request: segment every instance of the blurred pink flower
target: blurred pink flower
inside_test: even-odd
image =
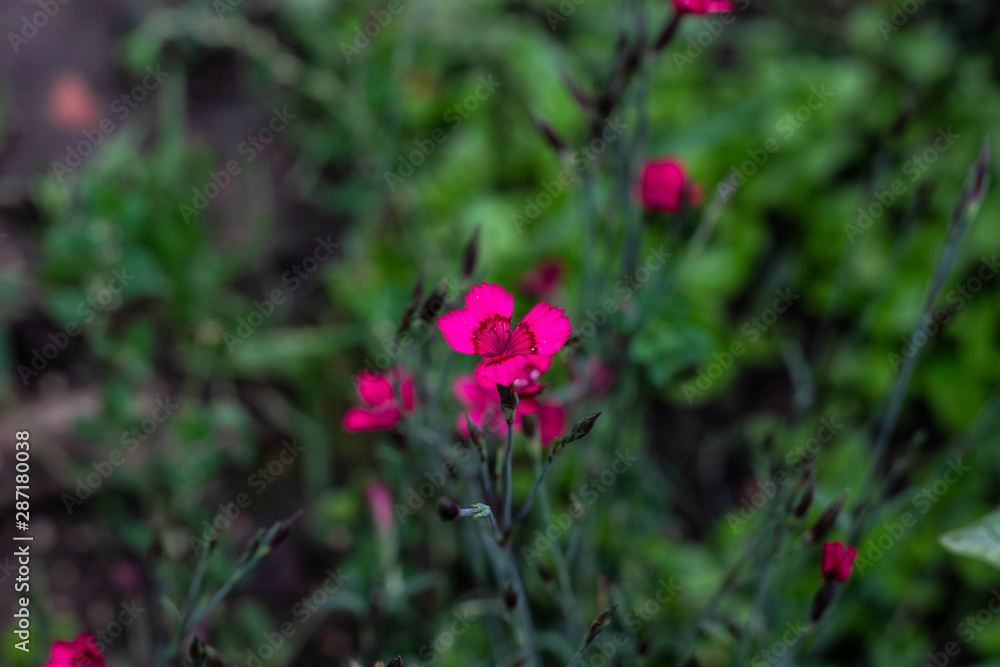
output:
[[[822,575],[828,580],[835,580],[840,583],[845,582],[851,574],[853,562],[857,555],[857,550],[853,547],[846,547],[843,543],[837,542],[831,543],[824,543],[822,562]]]
[[[363,372],[358,378],[356,389],[358,397],[366,407],[350,408],[343,418],[343,429],[348,432],[391,430],[402,419],[403,415],[413,410],[414,403],[412,381],[401,369],[394,369],[383,375],[376,375],[368,371]],[[393,383],[400,381],[401,401],[397,401],[393,388]]]
[[[465,299],[465,307],[447,314],[438,319],[438,325],[446,341],[458,353],[483,356],[485,361],[477,370],[477,375],[502,385],[512,385],[528,364],[528,357],[536,355],[553,355],[561,349],[571,335],[571,326],[563,311],[543,302],[538,304],[512,330],[513,296],[499,286],[484,283],[471,289]]]
[[[92,635],[88,634],[81,634],[73,642],[56,642],[51,649],[51,656],[49,660],[43,667],[108,667]]]
[[[77,72],[70,71],[59,74],[53,83],[50,90],[46,106],[46,114],[50,122],[56,129],[71,132],[78,132],[93,128],[100,120],[100,113],[96,97],[87,83]]]
[[[453,383],[452,390],[454,395],[464,408],[464,412],[458,415],[456,422],[456,428],[463,437],[470,437],[468,426],[465,415],[467,414],[476,427],[489,433],[505,433],[505,422],[502,412],[497,391],[495,384],[487,384],[471,375],[465,374],[457,377]],[[523,411],[519,409],[515,414],[514,427],[515,431],[520,429]]]
[[[729,12],[733,10],[733,2],[726,0],[672,0],[674,5],[675,11],[679,14],[686,14],[703,15],[707,14]]]
[[[549,447],[553,439],[563,436],[565,428],[566,417],[565,412],[561,406],[555,403],[544,402],[539,404],[538,409],[538,415],[541,444],[543,448]]]
[[[548,260],[526,275],[521,284],[522,291],[529,296],[541,299],[552,299],[560,284],[563,272],[563,265],[557,260]]]
[[[660,160],[650,161],[645,164],[641,178],[640,195],[642,206],[647,210],[658,210],[671,214],[679,212],[686,202],[697,203],[701,200],[700,188],[689,180],[683,163],[673,157]]]
[[[524,364],[516,373],[511,383],[519,399],[518,411],[524,414],[531,414],[538,409],[533,397],[544,389],[545,385],[539,384],[541,377],[550,367],[552,360],[552,356],[544,355],[529,355],[524,358]],[[486,372],[486,360],[477,365],[475,379],[484,387],[489,389],[497,400],[495,383]]]
[[[480,371],[483,366],[482,362],[477,368],[475,375],[463,375],[458,377],[453,384],[453,393],[477,427],[488,432],[505,433],[503,417],[495,382],[482,375]],[[521,416],[539,413],[542,405],[536,396],[547,386],[540,383],[541,377],[551,366],[552,356],[527,355],[524,367],[519,370],[512,383],[519,400],[514,423],[515,432],[521,428]],[[554,421],[557,413],[551,411],[546,415],[539,415],[539,420],[552,419],[547,423],[559,431],[563,423]],[[465,437],[469,437],[464,411],[458,418],[457,425],[459,433]],[[544,434],[547,425],[543,422],[540,427]]]
[[[366,488],[365,494],[368,502],[371,507],[374,520],[377,530],[383,532],[391,529],[394,524],[393,501],[391,493],[388,487],[384,484],[380,482],[371,482]]]

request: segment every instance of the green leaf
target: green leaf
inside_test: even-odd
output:
[[[1000,510],[996,510],[970,525],[947,532],[939,537],[939,541],[945,549],[954,554],[966,556],[979,560],[1000,569]]]

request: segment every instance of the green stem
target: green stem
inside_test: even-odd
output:
[[[512,471],[513,449],[513,415],[507,421],[507,446],[505,454],[505,487],[504,510],[504,527],[508,534],[512,527],[511,523],[512,501]]]

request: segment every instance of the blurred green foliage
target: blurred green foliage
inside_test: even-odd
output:
[[[517,289],[527,272],[554,257],[566,268],[557,298],[578,330],[628,276],[620,260],[636,199],[612,174],[636,174],[643,160],[676,154],[705,192],[705,205],[674,216],[642,215],[640,262],[661,245],[672,257],[572,359],[598,354],[617,370],[613,393],[579,401],[571,420],[598,409],[605,412],[593,436],[559,459],[548,477],[552,515],[562,514],[623,447],[645,457],[595,502],[560,544],[570,555],[574,614],[564,618],[563,590],[529,567],[523,574],[550,664],[565,664],[590,620],[609,604],[621,604],[609,631],[648,642],[646,662],[621,655],[617,664],[668,664],[698,618],[697,651],[703,665],[731,665],[745,636],[750,657],[774,643],[786,622],[803,618],[820,583],[818,550],[795,540],[746,569],[704,617],[699,615],[750,542],[777,530],[775,513],[758,511],[736,530],[726,518],[779,469],[826,417],[845,425],[820,452],[810,524],[844,489],[861,490],[875,432],[898,376],[887,355],[900,353],[918,317],[965,174],[1000,112],[997,11],[985,2],[928,3],[887,39],[879,27],[895,10],[889,3],[753,3],[734,22],[687,17],[673,43],[640,73],[619,115],[628,130],[591,165],[595,203],[588,204],[584,177],[546,145],[532,119],[544,119],[574,151],[587,133],[587,119],[562,81],[566,76],[592,96],[609,72],[616,36],[659,26],[671,10],[666,2],[408,2],[382,27],[368,3],[301,0],[269,8],[249,4],[221,13],[202,2],[151,11],[121,44],[123,62],[137,73],[154,61],[191,74],[220,51],[236,58],[240,86],[267,111],[285,104],[299,116],[280,139],[287,164],[268,153],[190,223],[179,207],[234,155],[198,134],[184,73],[66,182],[40,174],[31,187],[41,224],[28,232],[36,259],[25,273],[5,273],[1,293],[10,323],[38,308],[55,328],[79,318],[78,307],[121,266],[134,275],[116,302],[83,326],[86,349],[68,354],[61,371],[99,395],[99,410],[75,425],[76,460],[52,462],[65,488],[123,442],[124,432],[148,417],[152,398],[172,394],[181,406],[153,440],[166,445],[140,447],[82,514],[114,536],[119,553],[164,552],[167,595],[180,600],[194,562],[186,538],[248,485],[248,476],[272,459],[286,436],[305,443],[303,459],[263,495],[228,537],[239,543],[252,528],[306,506],[295,544],[312,570],[295,569],[301,589],[275,593],[287,560],[255,578],[211,624],[212,644],[240,662],[336,564],[350,578],[320,609],[333,620],[321,634],[319,611],[270,663],[325,653],[430,665],[423,650],[462,611],[480,619],[504,616],[499,600],[473,583],[489,579],[479,523],[441,524],[430,499],[391,536],[377,534],[362,498],[366,484],[381,479],[402,503],[438,460],[412,438],[342,433],[339,419],[355,399],[351,378],[391,347],[401,316],[421,275],[427,292],[446,277],[459,298],[458,257],[477,228],[481,242],[475,277],[517,292],[515,318],[535,303]],[[853,577],[789,664],[916,664],[958,636],[957,625],[987,603],[997,571],[943,551],[937,536],[982,517],[997,503],[996,423],[987,409],[974,439],[955,445],[987,404],[1000,378],[997,284],[988,281],[928,343],[908,394],[893,453],[920,431],[925,437],[857,548],[873,567]],[[475,361],[449,352],[433,327],[397,359],[417,374],[425,408],[412,427],[450,430],[458,407],[447,390],[454,373],[471,371]],[[276,191],[315,211],[342,246],[314,280],[234,347],[225,338],[276,288],[293,258],[310,254],[316,233]],[[996,196],[988,199],[966,238],[944,293],[965,284],[1000,247]],[[480,622],[435,657],[440,665],[502,664],[492,623]],[[735,168],[745,174],[701,248],[690,243],[716,190]],[[957,455],[973,470],[922,512],[914,494],[939,479]],[[691,404],[685,390],[736,341],[747,350]],[[746,328],[784,288],[800,296],[771,328]],[[855,239],[848,230],[897,180],[905,190]],[[635,613],[672,577],[681,593],[647,618]],[[916,526],[884,549],[877,540],[907,510],[918,515]],[[1000,652],[1000,633],[982,631],[970,643],[977,660]],[[87,629],[60,611],[44,630],[54,638]],[[576,181],[542,207],[538,196],[569,167]],[[567,396],[568,367],[559,359],[548,376],[557,397]],[[535,481],[526,456],[514,484],[520,498]],[[944,151],[933,149],[940,130],[958,135]],[[575,8],[551,31],[545,13]],[[832,538],[845,539],[851,524],[845,509]],[[540,214],[520,229],[514,220],[534,204]],[[536,518],[520,537],[528,544],[545,525]],[[115,645],[114,665],[141,664]],[[830,93],[815,109],[806,106],[819,89]],[[556,552],[546,549],[542,561],[559,571]]]

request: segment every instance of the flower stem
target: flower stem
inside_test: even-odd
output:
[[[504,529],[508,535],[512,527],[511,523],[512,501],[512,471],[513,449],[513,417],[507,421],[507,445],[505,453],[505,487],[504,510]]]
[[[508,523],[506,529],[506,534],[508,538],[513,531],[527,516],[533,504],[535,498],[542,486],[542,484],[547,472],[554,458],[550,455],[540,472],[534,487],[512,523]]]

